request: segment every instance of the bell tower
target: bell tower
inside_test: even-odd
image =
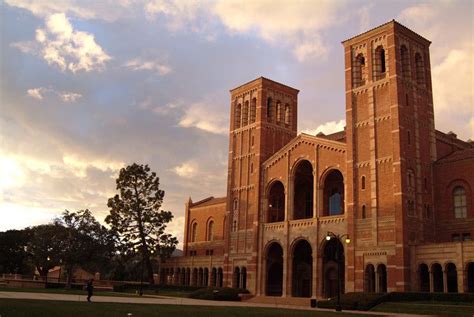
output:
[[[390,22],[343,42],[345,53],[347,144],[347,184],[348,230],[355,243],[348,251],[348,280],[353,282],[348,287],[349,291],[363,291],[364,271],[367,265],[381,263],[385,265],[387,280],[386,291],[410,291],[412,282],[410,276],[410,246],[434,239],[433,212],[433,177],[431,167],[436,155],[433,107],[429,53],[429,41],[395,21]]]
[[[261,167],[262,163],[296,136],[297,126],[297,100],[298,90],[262,77],[231,90],[228,173],[227,190],[227,205],[225,247],[225,273],[227,286],[242,287],[242,274],[245,269],[245,275],[246,286],[251,292],[255,292],[257,273],[258,229]]]

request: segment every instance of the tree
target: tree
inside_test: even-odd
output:
[[[152,253],[159,252],[160,257],[169,257],[174,250],[178,241],[175,237],[165,233],[166,225],[172,220],[173,216],[171,212],[160,210],[165,193],[164,191],[159,189],[159,178],[156,173],[151,171],[148,165],[139,165],[135,163],[120,170],[119,176],[116,181],[116,188],[120,193],[108,200],[108,206],[110,209],[110,214],[105,218],[106,223],[110,224],[112,229],[118,233],[126,252],[139,252],[146,267],[148,280],[150,284],[154,284],[153,272],[153,268],[151,260]]]
[[[70,288],[72,281],[73,273],[76,267],[78,267],[95,272],[100,270],[115,253],[115,238],[114,233],[103,226],[97,221],[89,210],[86,209],[75,212],[65,211],[60,218],[55,220],[55,224],[63,227],[65,231],[65,235],[63,243],[63,248],[59,254],[65,269],[67,275],[66,288]]]
[[[27,245],[29,238],[29,230],[9,230],[4,232],[0,232],[0,273],[11,273],[24,274],[31,273],[31,267],[28,260]]]

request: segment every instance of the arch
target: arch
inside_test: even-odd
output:
[[[467,208],[466,191],[464,187],[459,185],[454,188],[452,192],[453,202],[454,217],[457,218],[466,218],[467,216]]]
[[[467,292],[472,293],[474,293],[474,262],[469,262],[466,266],[467,275],[466,273],[467,279]]]
[[[193,220],[191,226],[191,242],[196,242],[197,240],[197,233],[198,225],[196,221],[197,220]]]
[[[198,268],[194,268],[192,271],[191,280],[191,285],[195,286],[198,285]]]
[[[374,59],[373,70],[374,80],[379,80],[385,78],[386,70],[386,59],[384,47],[380,45],[375,49],[374,54]]]
[[[273,120],[274,109],[273,108],[273,101],[271,97],[270,96],[267,100],[267,109],[266,114],[267,120],[268,122],[272,122]]]
[[[324,296],[328,298],[333,297],[337,294],[338,286],[340,289],[341,293],[344,293],[345,273],[345,266],[344,247],[339,239],[332,238],[324,244],[323,251],[323,292]],[[340,284],[337,283],[340,281]]]
[[[242,267],[241,270],[241,275],[240,280],[241,278],[240,284],[240,288],[245,289],[247,289],[247,271],[246,267]]]
[[[415,55],[415,64],[416,78],[416,82],[420,85],[425,85],[425,68],[423,58],[421,54],[422,53],[417,52]]]
[[[240,103],[236,105],[234,116],[234,129],[237,129],[241,127],[241,109],[242,107]]]
[[[211,217],[210,219],[209,217],[207,227],[207,231],[206,235],[207,241],[213,241],[214,239],[214,221]]]
[[[270,183],[268,193],[268,205],[267,222],[277,222],[284,221],[285,217],[285,191],[283,183],[279,181],[274,181]]]
[[[217,271],[217,277],[216,286],[219,287],[223,287],[223,270],[220,266]]]
[[[242,127],[248,125],[249,119],[249,101],[245,101],[242,110]]]
[[[232,287],[235,288],[240,288],[240,269],[239,267],[235,267],[234,269],[233,278]]]
[[[289,104],[285,104],[285,125],[287,126],[291,126],[291,109]]]
[[[199,268],[198,271],[198,277],[197,284],[198,286],[202,286],[203,285],[204,277],[204,273],[203,268]]]
[[[294,171],[294,184],[293,188],[294,192],[293,197],[293,219],[298,219],[313,218],[313,199],[314,187],[313,168],[311,163],[307,160],[301,160],[296,164]]]
[[[356,88],[365,85],[365,78],[364,74],[365,68],[365,59],[364,55],[361,53],[354,58],[352,68],[352,80],[353,88]]]
[[[387,272],[385,264],[379,264],[377,267],[378,288],[378,292],[386,293],[387,291]]]
[[[436,292],[442,292],[444,291],[443,272],[441,265],[438,263],[434,263],[431,267],[431,272],[433,276],[433,291]]]
[[[362,205],[361,215],[362,219],[366,219],[367,218],[366,205]]]
[[[400,50],[401,70],[402,77],[409,78],[411,77],[410,72],[410,59],[408,50],[406,46],[407,45],[401,45]]]
[[[419,288],[420,292],[429,292],[430,290],[430,279],[428,266],[424,263],[420,263],[418,267],[419,283]]]
[[[268,296],[282,296],[283,286],[283,250],[281,246],[278,242],[271,242],[266,249],[266,275],[265,282],[266,280],[265,294]]]
[[[367,177],[363,176],[361,178],[361,189],[364,190],[366,189],[366,178]]]
[[[446,282],[447,280],[447,291],[457,293],[458,291],[457,272],[456,265],[453,263],[448,263],[445,268],[446,273],[447,277]]]
[[[203,277],[203,286],[208,287],[209,285],[209,270],[208,268],[204,268]]]
[[[312,297],[312,264],[313,260],[312,255],[312,249],[310,244],[307,240],[303,239],[298,239],[294,244],[292,252],[292,296],[297,297]]]
[[[339,215],[344,214],[344,179],[342,174],[339,170],[335,169],[331,169],[326,175],[324,179],[323,186],[323,200],[324,206],[323,215],[328,216]]]
[[[375,292],[375,269],[373,264],[367,264],[364,273],[364,292],[372,293]]]
[[[256,119],[256,108],[257,100],[254,96],[254,98],[252,98],[250,106],[250,121],[249,119],[250,124],[255,123]]]

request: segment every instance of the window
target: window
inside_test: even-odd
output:
[[[410,131],[407,131],[407,142],[409,146],[411,143],[411,135]]]
[[[237,220],[234,220],[232,226],[232,230],[233,232],[237,231]]]
[[[424,179],[424,188],[426,192],[428,189],[428,181],[426,177]]]
[[[251,146],[254,146],[254,137],[252,134],[251,139]]]
[[[361,189],[364,190],[365,190],[366,186],[366,178],[367,177],[363,176],[361,178]]]
[[[197,224],[195,221],[192,225],[191,236],[191,242],[196,242],[197,236]]]
[[[425,204],[425,218],[431,218],[431,208],[429,204]]]
[[[282,106],[280,101],[277,101],[276,107],[277,113],[276,118],[277,122],[283,122],[283,116],[282,118],[283,114]]]
[[[364,219],[365,219],[367,215],[366,214],[366,206],[364,205],[362,205],[362,215],[361,215],[363,220]]]
[[[409,100],[408,92],[407,94],[406,92],[405,98],[406,106],[408,107],[410,105]]]
[[[253,163],[251,163],[250,168],[250,173],[253,174]]]
[[[404,45],[402,45],[400,49],[401,61],[401,72],[403,77],[409,78],[410,76],[410,68],[409,53],[407,47]]]
[[[206,256],[212,256],[213,254],[213,250],[212,249],[208,249],[207,251],[206,249]]]
[[[209,241],[213,241],[214,235],[214,221],[211,220],[208,225],[207,240]]]
[[[291,124],[291,117],[290,108],[289,104],[286,104],[285,107],[285,124],[288,126],[292,125]]]
[[[467,211],[466,194],[465,189],[461,186],[459,186],[453,189],[453,196],[454,212],[455,218],[466,218],[467,216]]]
[[[236,197],[233,201],[233,211],[237,211],[238,209],[238,200]]]
[[[378,46],[375,51],[374,56],[374,63],[373,67],[374,73],[374,80],[377,80],[385,78],[386,67],[385,62],[385,51],[382,46]]]
[[[415,181],[414,174],[413,170],[409,169],[407,172],[407,177],[408,185],[409,189],[411,189],[413,190],[415,186]]]
[[[452,241],[453,242],[460,242],[461,240],[460,234],[453,234],[451,235]]]
[[[463,239],[461,240],[466,241],[472,241],[471,236],[471,234],[469,233],[463,233],[462,236]]]
[[[416,82],[420,85],[424,85],[425,83],[425,75],[424,62],[422,57],[420,53],[416,53],[415,56],[415,62],[416,78]]]
[[[268,98],[267,101],[267,112],[266,114],[268,123],[273,121],[273,103],[272,98]]]
[[[249,101],[245,101],[244,106],[242,110],[242,126],[246,126],[248,123],[249,116],[248,118],[249,110]]]
[[[255,123],[256,119],[256,98],[253,98],[251,102],[250,111],[250,123]]]
[[[410,200],[408,200],[408,215],[410,216],[414,216],[415,214],[415,206],[414,201]]]
[[[234,118],[235,124],[234,122],[235,127],[234,127],[235,129],[240,128],[241,124],[241,104],[237,104],[235,110],[235,114]]]
[[[352,77],[353,75],[353,88],[356,88],[365,85],[365,78],[364,74],[365,68],[365,59],[363,55],[364,54],[358,54],[355,58],[353,62]]]

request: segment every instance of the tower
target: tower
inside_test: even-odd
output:
[[[346,109],[347,133],[347,187],[348,231],[356,242],[348,251],[348,280],[355,281],[348,288],[357,291],[363,290],[364,272],[368,265],[374,265],[377,272],[377,263],[387,263],[384,274],[388,275],[388,285],[377,285],[379,290],[398,291],[409,291],[411,286],[410,275],[410,246],[432,240],[434,235],[433,214],[433,180],[431,166],[436,157],[435,137],[429,53],[430,42],[397,22],[392,21],[343,42],[345,53]]]
[[[297,100],[298,90],[262,77],[231,90],[231,104],[227,192],[227,205],[224,268],[228,286],[243,286],[241,281],[247,281],[245,286],[250,290],[255,291],[257,274],[256,268],[258,247],[258,221],[260,194],[261,164],[268,158],[296,136],[297,126]],[[241,276],[245,271],[245,279]]]

